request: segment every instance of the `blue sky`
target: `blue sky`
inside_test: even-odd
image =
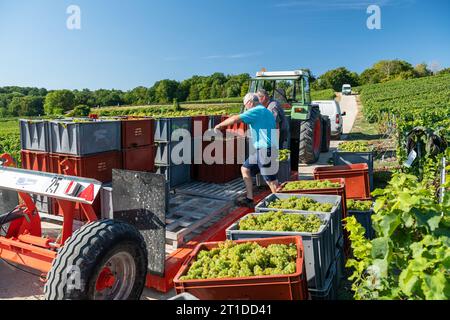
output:
[[[285,70],[308,66],[317,76],[329,69],[344,66],[359,73],[380,59],[404,59],[414,64],[423,62],[436,63],[443,67],[450,67],[450,1],[390,0],[374,1],[342,0],[328,1],[306,0],[129,0],[0,0],[0,86],[12,85],[46,87],[50,89],[113,88],[127,90],[140,85],[151,86],[155,81],[166,78],[180,80],[196,75],[204,75],[216,72],[231,74],[247,72],[251,74],[264,67],[270,70]],[[367,7],[371,4],[381,5],[382,30],[370,30],[366,27]],[[67,7],[72,4],[78,5],[81,10],[81,30],[66,29]]]

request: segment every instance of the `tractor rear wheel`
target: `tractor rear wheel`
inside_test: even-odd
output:
[[[103,220],[90,223],[77,230],[66,242],[57,255],[48,274],[44,290],[45,298],[49,300],[137,300],[141,296],[146,280],[148,255],[144,239],[136,228],[126,223],[114,220]]]
[[[330,148],[331,134],[331,122],[328,116],[322,116],[322,137],[321,152],[328,152]]]
[[[319,107],[313,106],[311,110],[309,119],[302,122],[300,130],[299,155],[299,161],[306,164],[310,164],[315,163],[318,159],[320,155],[322,138],[322,124]]]

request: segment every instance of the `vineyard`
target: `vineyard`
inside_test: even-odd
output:
[[[0,154],[5,153],[10,153],[16,160],[20,162],[20,137],[18,120],[0,120]]]
[[[399,299],[404,300],[443,299],[448,300],[450,295],[450,195],[448,191],[440,198],[440,164],[443,156],[450,160],[450,150],[444,141],[448,137],[450,126],[450,74],[425,78],[365,86],[360,88],[363,112],[368,121],[375,122],[394,130],[398,143],[397,161],[402,164],[408,155],[405,151],[407,140],[407,133],[416,126],[422,126],[427,135],[412,141],[425,144],[423,158],[414,161],[411,167],[404,166],[395,172],[387,187],[375,190],[372,195],[376,197],[372,222],[376,237],[371,241],[364,238],[364,230],[354,217],[347,218],[346,228],[350,233],[354,258],[348,261],[347,265],[353,272],[350,278],[355,299]],[[446,169],[446,183],[442,190],[448,190],[450,186],[449,165]],[[439,142],[440,149],[435,145]],[[445,138],[440,140],[436,137]]]

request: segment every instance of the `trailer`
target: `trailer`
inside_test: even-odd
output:
[[[112,197],[114,211],[108,216],[98,218],[91,206],[104,190],[101,182],[91,179],[15,168],[13,158],[6,154],[0,156],[0,189],[16,191],[20,200],[18,205],[10,211],[0,215],[0,225],[3,231],[0,237],[0,258],[15,264],[26,266],[40,271],[45,282],[44,292],[45,300],[76,299],[111,300],[140,299],[144,286],[163,292],[169,292],[173,287],[173,278],[198,242],[226,240],[225,229],[237,220],[249,213],[251,209],[234,206],[234,201],[244,191],[240,181],[222,185],[196,182],[187,184],[177,189],[176,193],[168,191],[165,177],[159,174],[122,170],[113,170]],[[39,213],[31,195],[38,195],[54,199],[62,209],[63,217],[52,217]],[[60,232],[55,236],[43,233],[43,223],[50,219],[60,224]],[[86,218],[82,224],[74,219],[75,206],[80,206]],[[264,190],[258,194],[255,200],[260,201],[269,192]],[[66,173],[70,173],[72,168],[67,168]]]

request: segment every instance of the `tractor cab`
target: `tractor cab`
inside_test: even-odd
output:
[[[265,89],[272,98],[280,102],[286,114],[290,119],[290,138],[291,166],[292,170],[297,171],[299,162],[307,164],[315,163],[318,159],[321,152],[328,152],[330,143],[331,127],[330,121],[327,116],[322,116],[318,105],[311,104],[310,85],[310,73],[306,70],[280,71],[268,72],[264,69],[261,71],[257,72],[255,77],[250,80],[249,93],[255,93],[261,89]]]
[[[260,89],[265,89],[273,99],[278,100],[291,118],[292,119],[303,120],[307,119],[309,108],[311,101],[309,80],[310,76],[309,72],[304,70],[295,70],[293,71],[283,71],[271,72],[263,71],[257,72],[255,77],[251,81],[249,92],[256,92]]]

